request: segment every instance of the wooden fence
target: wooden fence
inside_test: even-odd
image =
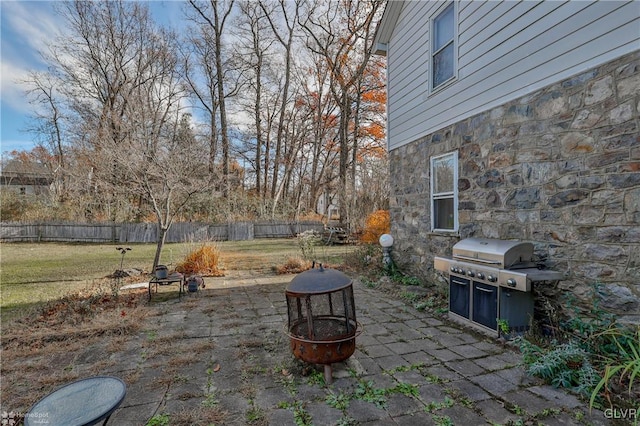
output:
[[[21,223],[5,222],[0,224],[0,241],[9,242],[62,242],[123,243],[153,243],[157,241],[158,230],[155,223],[112,223],[90,224],[66,223]],[[224,224],[190,223],[174,223],[169,230],[166,237],[166,242],[233,241],[266,238],[281,238],[294,237],[302,232],[310,230],[322,232],[325,226],[320,222],[309,222],[267,221],[263,222],[237,222]]]

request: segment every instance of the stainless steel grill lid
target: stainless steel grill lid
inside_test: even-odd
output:
[[[452,251],[452,258],[434,257],[434,268],[452,275],[483,284],[502,287],[525,292],[531,291],[531,283],[537,281],[557,281],[563,279],[563,275],[556,271],[544,270],[544,265],[536,262],[534,255],[534,244],[527,242],[479,238],[467,238],[455,244]]]
[[[474,262],[493,266],[499,268],[508,269],[516,265],[529,266],[534,262],[533,253],[534,248],[532,243],[519,241],[502,240],[482,238],[468,238],[460,241],[453,246],[452,253],[454,259]]]

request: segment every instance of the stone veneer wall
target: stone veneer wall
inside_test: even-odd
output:
[[[566,280],[545,291],[552,295],[568,291],[587,301],[595,283],[604,284],[602,307],[618,314],[626,321],[640,323],[640,117],[640,50],[629,55],[449,126],[390,152],[391,190],[390,206],[395,261],[422,276],[444,285],[444,278],[433,269],[433,255],[450,256],[452,244],[465,237],[480,237],[532,241],[537,253],[549,267],[566,273]],[[430,232],[429,181],[429,157],[455,150],[459,151],[459,231],[457,235]]]

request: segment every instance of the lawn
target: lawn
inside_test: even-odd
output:
[[[156,248],[155,244],[133,244],[123,259],[117,244],[72,244],[50,243],[3,243],[1,247],[0,260],[0,306],[3,320],[13,316],[16,312],[38,303],[58,298],[66,294],[76,292],[104,279],[120,267],[121,259],[123,269],[137,268],[148,274],[151,269]],[[290,257],[301,257],[301,250],[296,239],[260,239],[247,241],[227,241],[214,243],[219,247],[221,255],[221,268],[231,270],[257,270],[270,271],[272,267],[282,264]],[[200,246],[201,243],[182,243],[178,244],[165,244],[160,263],[168,265],[170,269],[182,260],[188,252]],[[353,250],[355,246],[319,246],[315,248],[316,260],[325,263],[341,263],[344,255]],[[148,277],[142,276],[139,281],[146,281]]]

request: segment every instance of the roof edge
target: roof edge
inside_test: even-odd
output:
[[[377,28],[374,43],[375,48],[374,53],[378,55],[386,56],[388,45],[396,25],[401,12],[404,6],[404,0],[389,0],[386,6]]]

